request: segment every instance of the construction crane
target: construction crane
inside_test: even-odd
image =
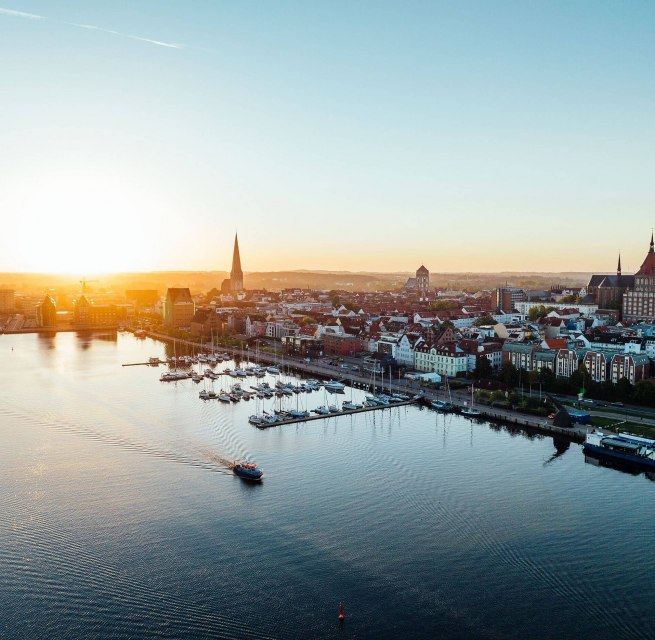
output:
[[[97,282],[97,280],[88,280],[84,275],[82,279],[82,280],[79,281],[82,286],[82,294],[83,296],[86,292],[86,284],[89,282]]]

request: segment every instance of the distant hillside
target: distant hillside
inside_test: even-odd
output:
[[[280,290],[286,288],[342,289],[356,291],[390,290],[401,287],[413,273],[390,273],[296,270],[298,271],[260,272],[245,273],[244,280],[247,288],[254,289]],[[87,275],[89,291],[111,290],[121,294],[127,289],[156,289],[163,295],[168,287],[189,287],[194,294],[220,288],[222,281],[230,275],[221,271],[171,271],[138,273]],[[434,273],[430,275],[432,287],[472,291],[494,288],[505,285],[535,289],[546,289],[555,284],[578,286],[586,284],[591,274],[575,272],[549,273],[528,272],[501,272],[497,273]],[[51,288],[72,293],[80,291],[82,275],[0,273],[0,288],[12,288],[21,293],[39,294]]]

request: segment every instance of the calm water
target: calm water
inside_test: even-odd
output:
[[[246,423],[255,401],[229,405],[200,401],[194,382],[160,383],[161,368],[119,366],[166,353],[162,344],[121,335],[117,338],[60,334],[55,337],[0,336],[0,638],[556,638],[652,638],[655,595],[655,484],[646,478],[586,464],[579,444],[556,448],[552,438],[530,436],[416,408],[400,408],[260,431]],[[246,457],[256,460],[267,472],[263,485],[249,485],[225,472],[224,461]],[[325,403],[324,391],[299,397],[299,403],[310,408]],[[349,619],[341,629],[336,622],[337,603],[344,599]]]

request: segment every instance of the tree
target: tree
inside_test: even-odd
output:
[[[486,325],[494,325],[495,321],[493,317],[489,314],[484,315],[479,317],[473,322],[473,326],[478,327]]]
[[[331,290],[328,295],[329,295],[333,307],[339,307],[340,305],[340,300],[338,292],[335,290]]]
[[[475,378],[480,379],[484,379],[492,377],[493,370],[488,358],[484,355],[480,355],[476,360],[476,366],[473,373]]]
[[[455,301],[447,300],[438,300],[433,303],[429,305],[428,309],[435,312],[440,311],[455,309],[461,309],[461,304]]]
[[[631,396],[633,391],[633,387],[627,378],[623,377],[615,384],[616,394],[621,400],[629,400]]]
[[[547,367],[542,367],[539,372],[539,381],[546,390],[551,389],[555,383],[556,379],[555,372],[554,374],[553,370]]]
[[[510,386],[515,386],[518,381],[518,377],[519,377],[517,368],[510,362],[504,362],[501,367],[498,375],[498,379],[502,382]]]
[[[441,323],[441,327],[443,330],[450,329],[454,330],[455,326],[453,322],[449,320],[446,320]]]
[[[556,307],[550,306],[538,305],[538,306],[530,308],[528,312],[528,320],[535,321],[540,318],[545,316],[552,311],[556,309]]]
[[[634,400],[640,404],[643,404],[649,406],[655,406],[655,386],[650,381],[642,380],[636,383],[634,394]]]

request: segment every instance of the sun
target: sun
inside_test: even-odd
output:
[[[20,240],[14,248],[17,270],[51,273],[76,273],[83,274],[112,273],[146,268],[153,260],[154,245],[148,223],[153,213],[146,198],[133,186],[104,176],[87,173],[67,174],[57,173],[34,185],[18,204],[17,224],[20,228]]]

